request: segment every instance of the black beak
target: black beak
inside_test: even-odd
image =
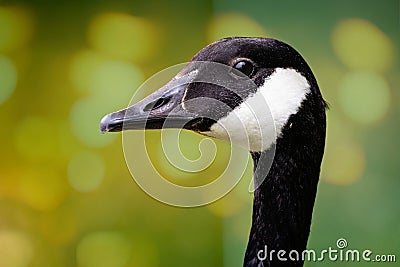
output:
[[[182,103],[186,87],[192,82],[196,75],[197,71],[193,71],[183,76],[176,77],[164,86],[152,94],[135,104],[123,110],[112,113],[104,116],[100,123],[100,129],[102,133],[111,132],[116,132],[125,130],[142,129],[180,128],[191,129],[193,130],[194,126],[202,120],[198,115],[184,110]]]

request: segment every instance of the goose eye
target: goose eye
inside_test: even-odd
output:
[[[242,60],[234,64],[233,68],[234,68],[242,73],[248,77],[250,77],[254,70],[254,67],[252,62],[246,60]]]

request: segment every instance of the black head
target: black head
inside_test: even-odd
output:
[[[166,85],[136,104],[123,110],[105,116],[102,120],[100,126],[102,132],[136,129],[184,128],[207,135],[223,139],[229,139],[254,151],[261,151],[267,148],[270,144],[274,143],[291,117],[299,111],[304,102],[312,101],[313,107],[305,117],[312,119],[317,113],[324,113],[325,103],[322,97],[315,79],[308,65],[299,53],[287,44],[277,40],[268,38],[249,38],[235,37],[223,39],[209,45],[198,52],[180,73]],[[243,138],[242,130],[246,131],[246,138]],[[241,130],[236,128],[240,125]]]

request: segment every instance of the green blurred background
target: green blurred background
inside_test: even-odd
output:
[[[175,208],[156,201],[141,191],[131,177],[124,160],[120,134],[99,135],[98,124],[103,115],[126,106],[137,88],[150,76],[168,66],[187,61],[199,50],[210,42],[226,36],[267,36],[281,39],[293,45],[308,61],[331,108],[328,114],[328,130],[327,145],[308,247],[318,250],[334,247],[338,238],[346,238],[351,249],[371,249],[374,253],[395,254],[400,261],[400,168],[399,159],[400,71],[398,57],[398,47],[400,36],[399,1],[236,1],[231,0],[179,1],[138,0],[130,1],[0,1],[0,140],[1,145],[0,176],[0,267],[44,266],[109,267],[140,266],[241,266],[249,232],[252,197],[245,186],[237,188],[216,203],[200,208]],[[224,169],[229,144],[216,142],[218,150],[216,161],[205,172],[187,176],[170,166],[160,153],[159,133],[151,132],[149,150],[160,173],[185,185],[203,184],[205,178]],[[198,158],[197,144],[202,138],[190,133],[184,135],[182,142],[188,157]],[[353,266],[361,264],[335,262],[309,263],[305,266]],[[252,174],[250,161],[244,175],[249,179]],[[375,266],[398,266],[394,263],[376,263]]]

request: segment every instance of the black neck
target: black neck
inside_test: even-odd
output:
[[[296,124],[294,119],[282,133],[282,138],[278,139],[272,165],[270,170],[262,183],[254,193],[254,197],[252,225],[249,241],[245,257],[244,266],[303,266],[303,260],[291,261],[289,257],[289,251],[296,250],[300,256],[306,247],[310,229],[312,214],[319,176],[321,162],[324,148],[325,136],[325,115],[321,116],[320,121],[312,125]],[[263,159],[268,160],[269,156],[263,157],[264,153],[268,153],[272,151],[267,151],[260,153],[252,153],[255,169],[264,163],[259,161]],[[283,256],[288,261],[280,261],[276,255],[279,250],[287,251]],[[267,257],[261,263],[257,256],[258,252],[261,257]],[[313,127],[305,130],[304,127]],[[265,248],[267,248],[267,253],[265,256]],[[294,252],[291,256],[297,256]],[[319,122],[321,126],[317,128]],[[272,257],[270,257],[272,249]]]

